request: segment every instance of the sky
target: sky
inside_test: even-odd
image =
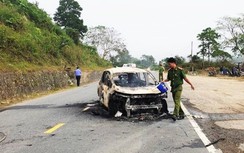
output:
[[[196,37],[204,29],[208,27],[215,28],[217,25],[217,21],[226,16],[235,17],[239,16],[242,13],[244,13],[244,0],[76,0],[83,9],[81,17],[84,21],[84,24],[90,27],[101,25],[115,28],[121,35],[124,40],[131,55],[134,57],[140,58],[144,54],[153,56],[158,61],[167,57],[171,57],[177,55],[187,57],[191,52],[191,42],[193,42],[193,55],[200,50],[198,48],[199,42]],[[52,18],[59,5],[59,0],[27,0],[30,2],[38,2],[40,7],[48,13]]]

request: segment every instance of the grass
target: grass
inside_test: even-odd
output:
[[[62,28],[54,24],[46,12],[39,8],[35,5],[30,3],[26,0],[0,0],[0,69],[0,73],[9,72],[18,72],[49,71],[61,71],[68,67],[74,70],[77,65],[84,71],[101,70],[112,66],[111,63],[105,60],[101,59],[94,48],[80,44],[76,45],[70,37],[65,32]],[[17,102],[34,98],[61,90],[59,89],[54,89],[56,90],[39,93],[34,93],[24,97],[20,97],[16,99],[11,99],[7,101],[1,102],[0,107],[9,105]]]
[[[51,69],[58,70],[62,69],[66,66],[73,67],[79,66],[85,69],[93,70],[102,69],[106,67],[110,67],[111,63],[100,58],[95,49],[89,46],[85,46],[81,44],[75,45],[72,39],[58,26],[53,23],[47,13],[40,9],[35,5],[30,3],[26,0],[18,0],[14,1],[10,0],[0,0],[0,71],[4,72],[7,71],[29,71],[47,69]]]

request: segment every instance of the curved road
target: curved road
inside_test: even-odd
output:
[[[119,121],[101,116],[97,116],[90,113],[82,112],[82,107],[84,103],[90,103],[98,100],[96,93],[97,83],[92,83],[87,85],[31,100],[13,106],[5,110],[0,111],[0,131],[7,135],[6,139],[0,143],[0,149],[1,153],[89,153],[164,153],[207,153],[207,150],[187,119],[174,122],[169,119],[163,119],[159,121],[135,122],[123,121]],[[172,98],[168,98],[167,101],[172,110],[173,105]]]

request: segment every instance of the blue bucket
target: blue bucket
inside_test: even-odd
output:
[[[160,83],[157,87],[160,92],[161,90],[161,93],[164,93],[168,91],[168,89],[164,83]]]

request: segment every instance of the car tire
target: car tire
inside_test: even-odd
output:
[[[162,98],[161,101],[162,106],[161,113],[169,113],[168,109],[167,102],[166,100]]]
[[[113,116],[117,113],[118,109],[118,106],[114,103],[116,102],[110,101],[109,100],[108,109],[110,116],[112,116],[115,117]]]

